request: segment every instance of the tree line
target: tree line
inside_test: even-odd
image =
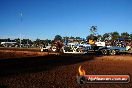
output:
[[[104,33],[103,35],[98,34],[97,26],[91,26],[90,30],[89,28],[90,33],[85,39],[80,37],[76,37],[70,36],[71,37],[67,36],[63,37],[60,35],[56,35],[53,40],[45,39],[47,40],[42,40],[37,38],[35,41],[33,41],[29,39],[21,39],[19,38],[11,40],[10,38],[4,39],[0,39],[0,45],[2,41],[3,42],[17,42],[15,43],[19,46],[18,47],[20,46],[20,42],[23,46],[27,46],[29,47],[33,46],[34,47],[47,46],[48,44],[52,44],[53,42],[57,40],[61,40],[63,42],[66,40],[71,40],[69,39],[74,40],[83,40],[83,41],[91,39],[93,40],[104,41],[109,40],[111,41],[116,40],[120,38],[122,38],[124,40],[132,40],[132,34],[127,33],[129,32],[124,32],[120,33],[116,31],[108,33]]]
[[[132,40],[132,32],[130,35],[128,32],[124,32],[120,33],[116,31],[107,33],[105,33],[102,35],[101,35],[97,33],[98,29],[97,31],[97,26],[92,26],[90,29],[91,34],[86,37],[86,39],[98,39],[102,41],[109,40],[116,40],[120,38],[124,39],[125,40]]]

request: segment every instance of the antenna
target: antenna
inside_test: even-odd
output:
[[[20,23],[22,23],[23,19],[22,20],[23,14],[21,10],[19,13],[20,19]],[[20,34],[20,49],[21,47],[21,32]]]
[[[22,11],[20,11],[20,12],[20,21],[22,24],[23,18],[22,19],[23,15]]]

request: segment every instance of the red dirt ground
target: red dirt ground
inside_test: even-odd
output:
[[[0,50],[0,88],[132,88],[132,82],[128,83],[120,84],[122,83],[110,84],[91,84],[79,85],[77,82],[76,76],[79,74],[78,69],[80,65],[81,65],[84,70],[85,70],[87,75],[97,75],[99,74],[104,75],[108,74],[109,75],[128,75],[132,76],[132,56],[130,55],[107,56],[103,56],[85,55],[48,55],[48,53],[41,52],[37,51],[33,52],[30,50],[26,50],[22,51],[18,50]]]

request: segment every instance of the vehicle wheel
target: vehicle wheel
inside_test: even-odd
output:
[[[57,47],[56,46],[52,46],[51,50],[54,52],[58,51],[57,50]]]
[[[61,48],[60,51],[61,54],[64,53],[63,48]]]
[[[132,48],[131,48],[127,50],[129,51],[128,52],[132,54]]]
[[[107,53],[107,49],[105,49],[101,50],[101,51],[103,55],[107,55],[108,51]]]
[[[116,50],[110,50],[109,53],[111,55],[116,55]]]
[[[41,49],[41,52],[43,52],[43,49]]]
[[[48,49],[46,49],[45,52],[48,52]]]

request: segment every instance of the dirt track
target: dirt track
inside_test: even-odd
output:
[[[81,64],[82,68],[87,72],[85,73],[91,75],[96,74],[104,74],[121,75],[123,74],[132,76],[132,57],[131,55],[111,56],[103,56],[83,55],[68,55],[64,56],[56,55],[47,55],[46,53],[36,52],[23,51],[11,51],[3,50],[0,54],[0,83],[0,87],[7,88],[132,88],[132,82],[124,84],[91,84],[81,85],[77,84],[76,76],[80,73],[78,73],[78,68]],[[21,53],[23,52],[26,53],[26,54]]]

